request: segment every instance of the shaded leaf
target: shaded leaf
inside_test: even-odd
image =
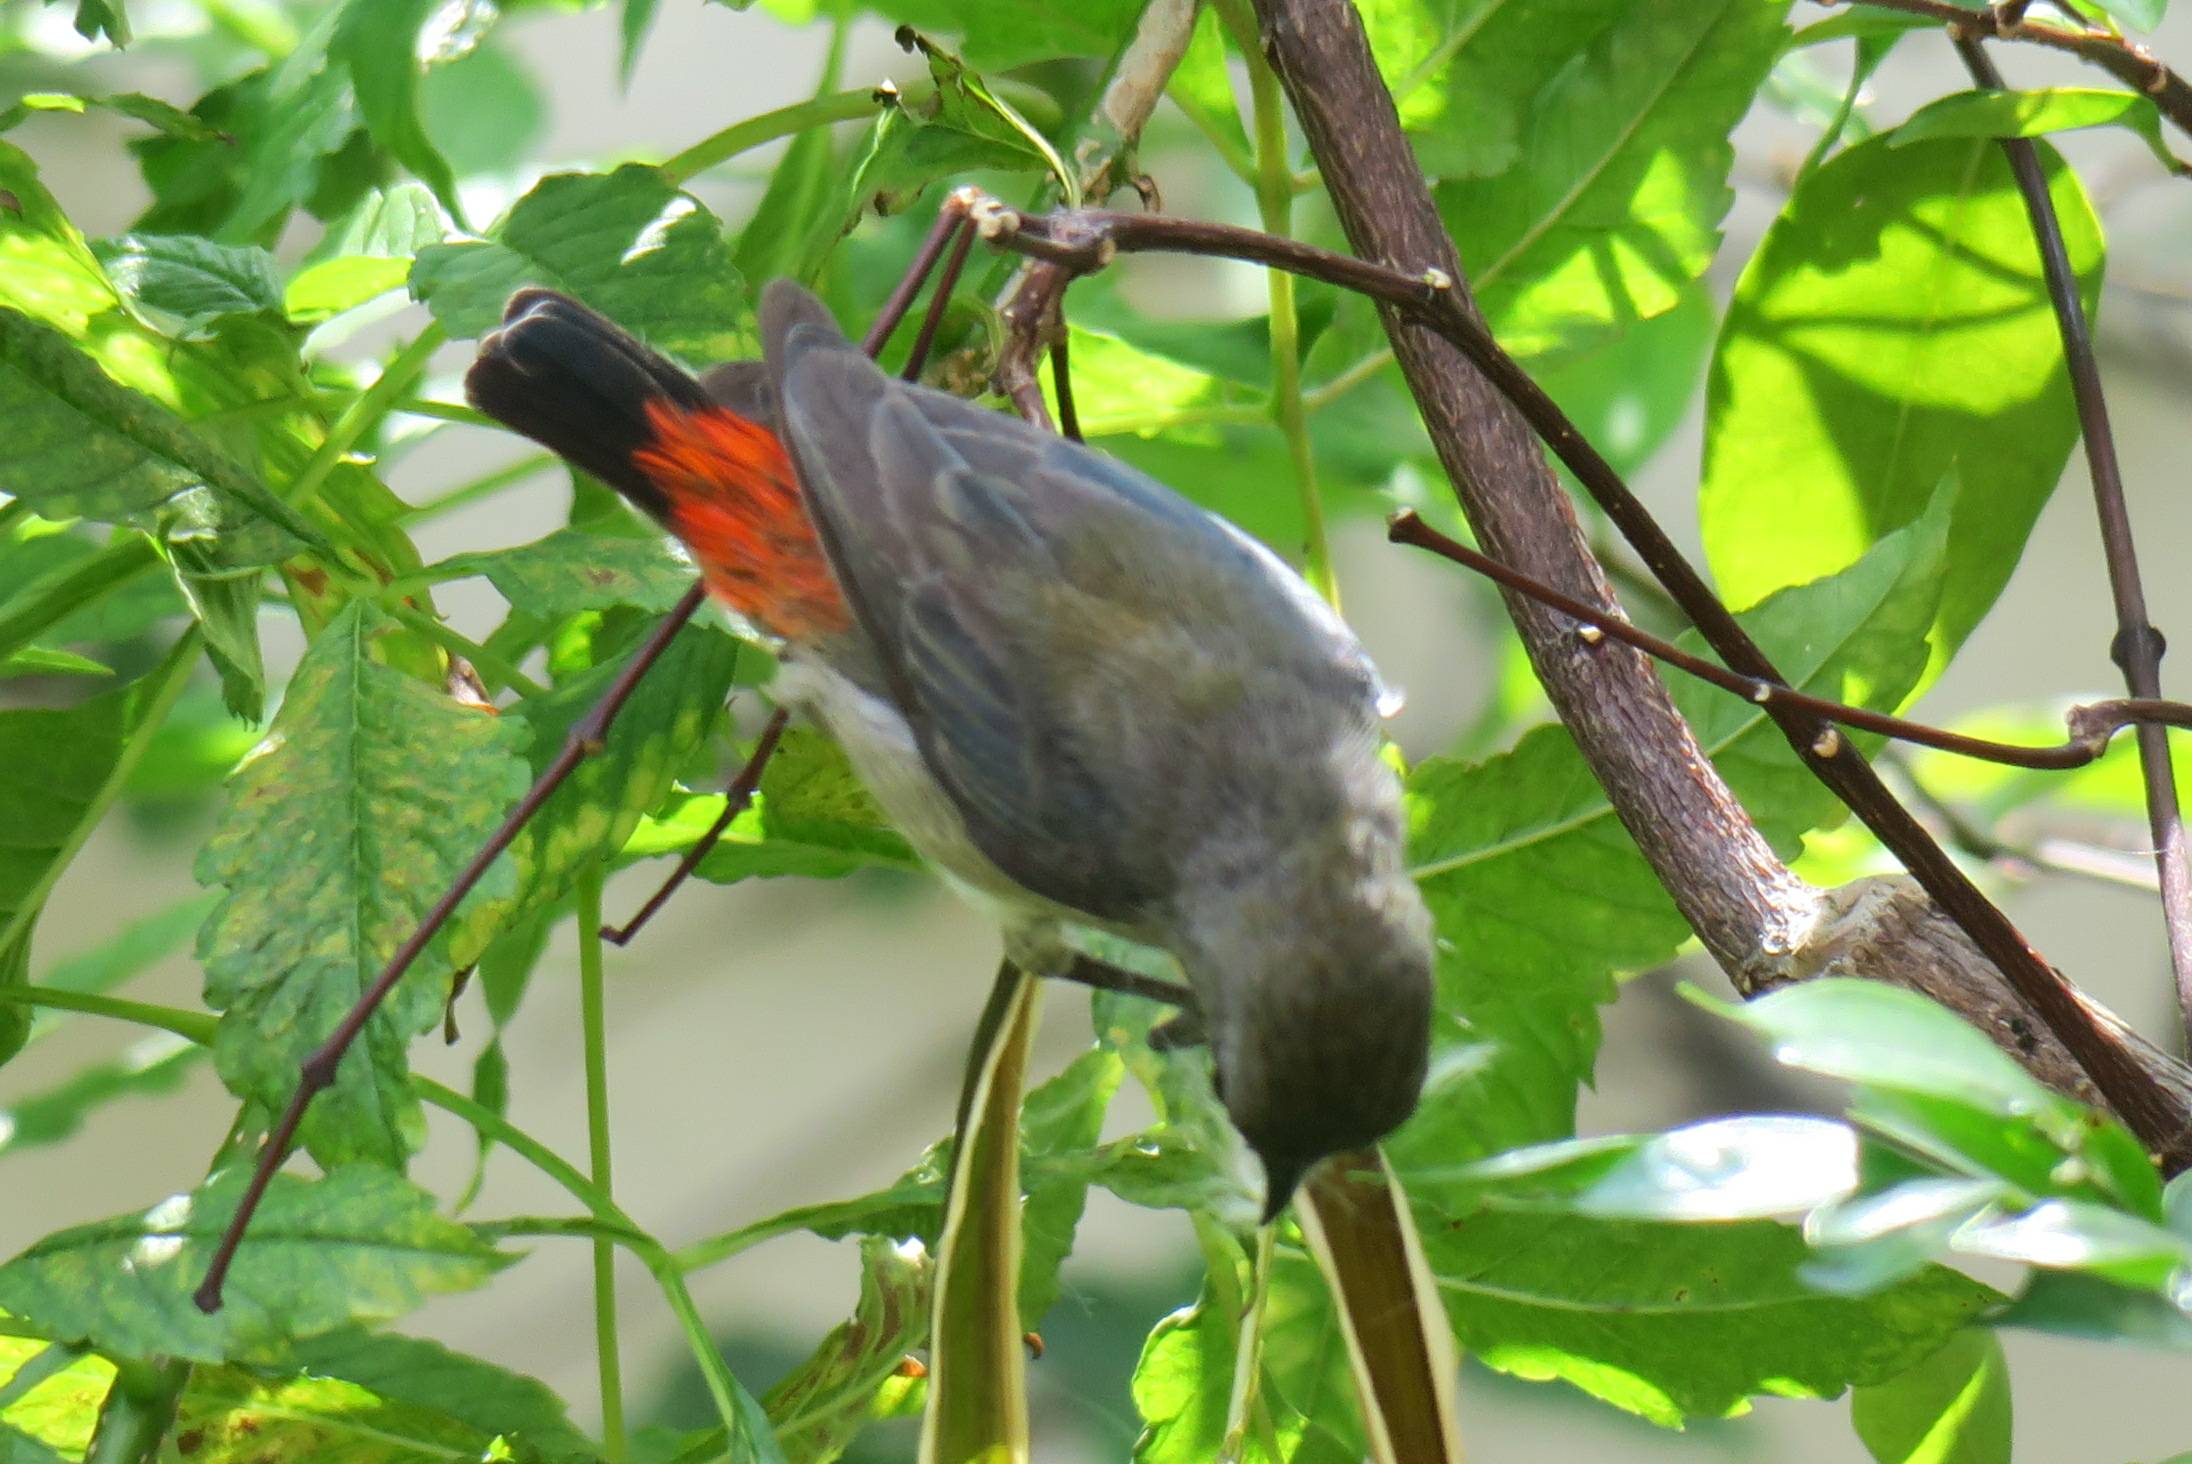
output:
[[[47,896],[110,803],[145,744],[144,733],[166,715],[189,671],[191,650],[186,637],[146,677],[92,697],[68,710],[14,709],[0,711],[0,873],[0,986],[25,982],[34,924]],[[0,1005],[0,1064],[13,1057],[28,1039],[32,1019],[28,1007]]]
[[[570,1423],[564,1401],[544,1383],[426,1339],[346,1328],[313,1337],[292,1346],[286,1355],[308,1374],[358,1384],[378,1398],[435,1411],[484,1435],[501,1437],[515,1444],[522,1454],[556,1460],[593,1459],[599,1452],[588,1437]]]
[[[1885,1382],[1935,1351],[1993,1298],[1986,1287],[1936,1267],[1871,1298],[1851,1299],[1816,1293],[1799,1279],[1807,1250],[1795,1230],[1769,1223],[1679,1225],[1484,1211],[1426,1226],[1424,1241],[1463,1344],[1488,1365],[1529,1379],[1560,1378],[1610,1403],[1670,1427],[1689,1417],[1719,1417],[1744,1412],[1748,1396],[1833,1397],[1851,1384]]]
[[[583,612],[628,605],[658,614],[669,612],[692,587],[697,574],[689,555],[671,541],[652,534],[641,537],[612,537],[565,527],[533,543],[499,551],[460,554],[429,568],[436,582],[473,574],[485,575],[512,607],[553,621]]]
[[[207,1315],[191,1298],[247,1179],[240,1171],[218,1176],[198,1192],[170,1197],[145,1212],[64,1230],[43,1239],[0,1267],[0,1304],[51,1331],[123,1356],[167,1355],[209,1363],[250,1356],[353,1321],[383,1320],[404,1313],[429,1296],[474,1288],[510,1261],[463,1226],[435,1215],[433,1197],[382,1169],[348,1165],[315,1182],[277,1173],[234,1265],[221,1311]]]
[[[266,741],[235,775],[221,823],[198,856],[196,877],[227,892],[200,934],[208,1004],[223,1012],[215,1049],[222,1078],[237,1094],[278,1110],[296,1083],[299,1064],[332,1030],[530,782],[521,754],[524,730],[373,660],[375,643],[391,624],[356,601],[315,641],[296,670]],[[376,1014],[305,1117],[302,1140],[326,1164],[360,1157],[399,1167],[420,1139],[421,1121],[405,1080],[404,1047],[439,1019],[454,970],[447,933],[430,946]],[[510,896],[515,878],[508,861],[498,861],[470,906]]]
[[[905,1397],[918,1393],[919,1383],[900,1372],[909,1355],[928,1346],[932,1263],[922,1247],[902,1245],[880,1236],[868,1236],[860,1242],[861,1268],[859,1298],[852,1317],[829,1332],[812,1355],[784,1376],[761,1400],[778,1442],[792,1461],[835,1459],[869,1421],[894,1411]]]
[[[426,132],[420,114],[421,65],[417,54],[421,29],[437,14],[438,0],[355,0],[342,8],[341,19],[330,42],[330,58],[347,69],[364,124],[377,143],[428,187],[453,219],[463,222],[453,172]]]
[[[186,341],[210,338],[213,323],[232,315],[281,314],[282,297],[271,255],[256,246],[226,246],[189,235],[129,234],[93,245],[97,259],[140,317],[161,334]]]
[[[1896,148],[1877,138],[1850,148],[1806,177],[1746,268],[1724,323],[1709,384],[1701,518],[1707,554],[1722,592],[1736,605],[1839,567],[1918,513],[1950,474],[1972,487],[1953,518],[1932,647],[1936,669],[1985,614],[2015,566],[2033,522],[2059,478],[2077,431],[2066,372],[2025,209],[1999,148],[1985,141],[1940,140]],[[2075,176],[2045,144],[2037,144],[2090,314],[2099,282],[2101,234]]]
[[[754,354],[750,305],[716,216],[649,167],[632,163],[607,174],[559,174],[543,179],[481,240],[428,245],[420,250],[411,275],[411,291],[455,337],[477,337],[498,325],[508,295],[524,285],[550,286],[581,299],[657,346],[699,364]]]

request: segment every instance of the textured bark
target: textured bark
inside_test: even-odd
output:
[[[1817,894],[1777,859],[1701,750],[1647,659],[1625,649],[1583,643],[1565,618],[1511,593],[1507,605],[1548,696],[1611,797],[1616,811],[1714,958],[1731,973],[1763,946],[1787,947],[1808,919]],[[1256,0],[1268,57],[1285,86],[1352,247],[1361,258],[1415,273],[1435,268],[1453,277],[1457,299],[1468,302],[1463,273],[1347,0]],[[1621,613],[1529,424],[1459,351],[1428,327],[1381,306],[1390,339],[1436,450],[1485,552],[1571,595]]]

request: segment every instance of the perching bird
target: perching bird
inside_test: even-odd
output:
[[[1268,1219],[1318,1159],[1376,1141],[1410,1115],[1425,1077],[1432,996],[1430,919],[1405,865],[1398,781],[1380,756],[1380,682],[1354,635],[1282,560],[1230,525],[1110,457],[951,396],[889,377],[843,336],[817,299],[780,281],[760,301],[765,361],[723,365],[697,380],[589,309],[548,290],[518,293],[466,378],[473,405],[609,484],[690,548],[713,595],[783,644],[772,695],[824,727],[910,843],[1003,924],[1008,955],[1033,974],[1060,974],[1070,958],[1059,927],[1070,921],[1122,934],[1175,956],[1198,1002],[1224,1107],[1265,1166]]]

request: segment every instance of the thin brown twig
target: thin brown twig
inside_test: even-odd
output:
[[[2180,130],[2192,136],[2192,83],[2140,46],[2103,29],[2079,29],[2023,20],[2022,7],[1996,6],[1971,9],[1942,0],[1857,0],[1862,4],[1938,20],[1957,38],[1983,38],[2026,43],[2071,54],[2110,73],[2126,85],[2152,98],[2165,116]],[[1816,0],[1829,7],[1840,0]]]
[[[287,1156],[310,1102],[333,1082],[339,1063],[388,994],[507,847],[585,759],[598,753],[615,720],[643,678],[705,599],[705,587],[695,584],[661,622],[593,708],[571,730],[557,756],[390,959],[374,982],[330,1035],[302,1062],[298,1087],[262,1147],[254,1173],[210,1261],[193,1301],[206,1314],[220,1310],[222,1289],[237,1250],[273,1176]]]
[[[2163,637],[2150,621],[2111,422],[2088,321],[2037,149],[2025,138],[1998,139],[2017,182],[2029,216],[2058,325],[2079,418],[2117,623],[2110,651],[2133,698],[2160,698]],[[2166,732],[2160,727],[2140,726],[2137,745],[2181,1024],[2192,1045],[2192,867]],[[1960,56],[1979,87],[2001,91],[2005,82],[1976,37],[1958,32],[1953,41]]]
[[[780,706],[771,713],[750,756],[725,789],[725,807],[681,859],[674,870],[624,925],[602,925],[600,937],[617,947],[624,947],[644,928],[720,842],[732,822],[750,805],[764,773],[788,724],[789,712]]]
[[[1754,703],[1768,714],[1791,711],[1903,742],[1995,764],[2034,770],[2061,771],[2087,766],[2103,754],[2114,733],[2126,727],[2169,726],[2192,729],[2192,704],[2144,699],[2115,699],[2075,706],[2066,715],[2070,737],[2060,745],[2037,747],[1981,738],[1806,693],[1776,680],[1743,675],[1693,654],[1618,617],[1611,617],[1432,528],[1411,509],[1402,509],[1388,518],[1388,538],[1393,542],[1426,549],[1575,619],[1577,636],[1589,644],[1610,638]]]

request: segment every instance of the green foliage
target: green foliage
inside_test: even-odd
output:
[[[267,740],[232,781],[223,820],[199,856],[197,876],[227,892],[199,936],[208,1003],[223,1013],[215,1060],[231,1090],[276,1112],[285,1102],[303,1058],[324,1039],[523,790],[526,781],[518,726],[452,700],[374,657],[394,626],[359,602],[328,626],[296,671]],[[418,963],[386,1002],[307,1116],[303,1142],[327,1163],[363,1158],[399,1167],[420,1140],[420,1119],[403,1081],[408,1041],[439,1021],[458,960],[443,945]],[[514,877],[503,869],[482,889],[486,898],[509,897]],[[394,824],[368,814],[397,807],[409,812]]]
[[[1240,1231],[1257,1179],[1213,1094],[1206,1054],[1153,1048],[1154,1003],[1100,995],[1090,1045],[992,1116],[970,1184],[1018,1228],[946,1254],[948,1138],[878,1189],[742,1222],[673,1253],[590,1173],[511,1121],[557,1075],[527,1071],[504,1043],[589,871],[670,864],[715,820],[758,717],[733,688],[765,687],[778,650],[713,611],[680,633],[577,774],[545,801],[367,1027],[300,1133],[322,1177],[278,1173],[214,1316],[190,1300],[257,1145],[314,1050],[538,774],[556,762],[695,572],[689,557],[582,477],[563,528],[465,536],[425,564],[411,534],[462,505],[543,491],[528,458],[466,480],[446,468],[492,440],[453,398],[464,352],[525,284],[570,291],[694,368],[754,352],[753,291],[785,273],[811,282],[851,326],[885,299],[946,189],[973,181],[1022,208],[1072,196],[1092,163],[1154,176],[1169,212],[1248,223],[1292,181],[1300,238],[1345,249],[1312,158],[1241,105],[1245,3],[1206,6],[1144,138],[1122,138],[1107,114],[1143,0],[774,0],[714,25],[833,27],[809,101],[753,120],[730,100],[655,159],[541,152],[551,107],[484,6],[346,0],[322,7],[174,5],[118,64],[39,55],[31,26],[6,29],[14,97],[0,118],[0,892],[0,1063],[80,1013],[151,1026],[0,1094],[0,1157],[67,1142],[107,1105],[162,1099],[209,1056],[244,1112],[183,1163],[199,1188],[46,1236],[0,1269],[0,1460],[774,1460],[860,1458],[869,1426],[922,1411],[938,1291],[964,1308],[942,1351],[1100,1319],[1138,1415],[1137,1459],[1336,1463],[1370,1454],[1342,1309],[1288,1227],[1264,1276]],[[1897,124],[1867,114],[1864,82],[1925,21],[1856,7],[1791,33],[1786,0],[1357,0],[1354,7],[1490,326],[1624,472],[1677,445],[1708,364],[1699,516],[1712,571],[1752,635],[1805,691],[1894,711],[1930,687],[2000,594],[2077,436],[2054,314],[2000,139],[2121,126],[2179,172],[2154,98],[2090,87],[1944,94]],[[1779,1062],[1848,1086],[1840,1114],[1732,1113],[1658,1133],[1576,1135],[1618,982],[1681,956],[1691,933],[1567,731],[1551,723],[1486,595],[1429,633],[1500,638],[1508,679],[1469,732],[1407,773],[1411,863],[1438,924],[1436,1052],[1421,1110],[1386,1148],[1418,1222],[1434,1309],[1478,1363],[1668,1427],[1743,1413],[1754,1397],[1851,1398],[1857,1438],[1886,1464],[2000,1464],[2010,1456],[2010,1386],[1997,1328],[2192,1349],[2192,1202],[2117,1124],[2041,1087],[1987,1038],[1907,992],[1816,980],[1728,1010]],[[1297,448],[1334,520],[1411,506],[1452,523],[1447,489],[1374,305],[1310,279],[1278,320],[1260,283],[1125,263],[1073,286],[1065,335],[1087,436],[1297,558],[1305,531]],[[659,1288],[705,1382],[715,1421],[593,1438],[546,1385],[381,1325],[496,1277],[508,1238],[621,1245]],[[705,883],[845,878],[834,899],[878,898],[921,864],[826,737],[795,726],[698,874]],[[794,1230],[839,1242],[858,1299],[758,1400],[726,1363],[684,1278]],[[1669,676],[1672,698],[1774,852],[1792,858],[1842,814],[1753,702]],[[1914,755],[1912,777],[2005,840],[2047,815],[2144,819],[2140,772],[2128,740],[2068,777]],[[115,889],[104,943],[52,961],[32,928],[80,847],[126,820],[174,858],[192,841],[206,896],[152,911]],[[1184,1219],[1202,1274],[1130,1314],[1072,1270],[1091,1190]],[[1777,217],[1749,260],[1720,259],[1740,119],[1766,105],[1808,129]],[[978,253],[945,319],[931,378],[971,392],[995,360],[1002,264]],[[62,142],[123,124],[148,204],[98,239]],[[467,1097],[411,1074],[408,1053],[470,979],[487,1007]],[[2097,303],[2105,242],[2080,178],[2039,144],[2087,310]],[[401,1176],[423,1136],[422,1099],[471,1128],[469,1174],[433,1194]],[[563,1215],[475,1216],[487,1165],[528,1164],[568,1196]],[[845,27],[871,15],[900,26],[928,75],[879,94]],[[130,986],[196,933],[206,1011],[149,1005]],[[625,0],[595,66],[628,79],[667,7]],[[2059,738],[2054,710],[2006,706],[1962,725],[2022,742]],[[131,40],[121,0],[79,0],[76,29],[103,46]],[[475,576],[502,600],[454,628],[436,587]],[[955,1405],[971,1437],[1010,1427],[996,1391]],[[2080,14],[2150,28],[2161,0],[2109,0]],[[1847,96],[1802,69],[1854,41]],[[1090,931],[1106,959],[1170,975],[1154,954]],[[164,94],[120,90],[139,51]],[[1299,403],[1272,341],[1299,340]],[[1707,277],[1742,271],[1724,310]]]
[[[1992,1333],[1974,1329],[1960,1332],[1936,1354],[1899,1377],[1853,1392],[1852,1415],[1856,1431],[1879,1464],[2007,1464],[2011,1457],[2012,1405],[2007,1364],[2000,1342]]]
[[[226,1306],[216,1314],[203,1313],[191,1299],[215,1240],[232,1214],[246,1175],[228,1171],[195,1192],[169,1197],[142,1213],[88,1224],[53,1234],[0,1267],[0,1307],[57,1334],[80,1339],[117,1357],[171,1356],[206,1362],[253,1358],[291,1339],[311,1337],[350,1323],[399,1316],[428,1296],[477,1287],[509,1260],[464,1227],[435,1214],[433,1197],[377,1165],[337,1168],[317,1182],[277,1175],[260,1214],[254,1248],[239,1255]]]
[[[474,338],[498,325],[508,295],[524,285],[545,285],[573,295],[623,323],[660,348],[704,364],[752,352],[751,310],[719,221],[703,206],[668,183],[657,169],[632,163],[605,175],[559,174],[540,181],[483,239],[428,245],[420,250],[410,276],[410,289],[452,336]]]
[[[1943,139],[1901,145],[1879,138],[1852,147],[1806,178],[1746,269],[1720,333],[1709,391],[1700,520],[1717,583],[1735,604],[1836,569],[1924,508],[1945,481],[1984,486],[1960,498],[1950,535],[1934,644],[1936,669],[1976,625],[2005,583],[2076,439],[2069,383],[2023,202],[1997,146],[1982,140]],[[2039,143],[2072,265],[2094,310],[2101,249],[2100,231],[2075,175]]]

